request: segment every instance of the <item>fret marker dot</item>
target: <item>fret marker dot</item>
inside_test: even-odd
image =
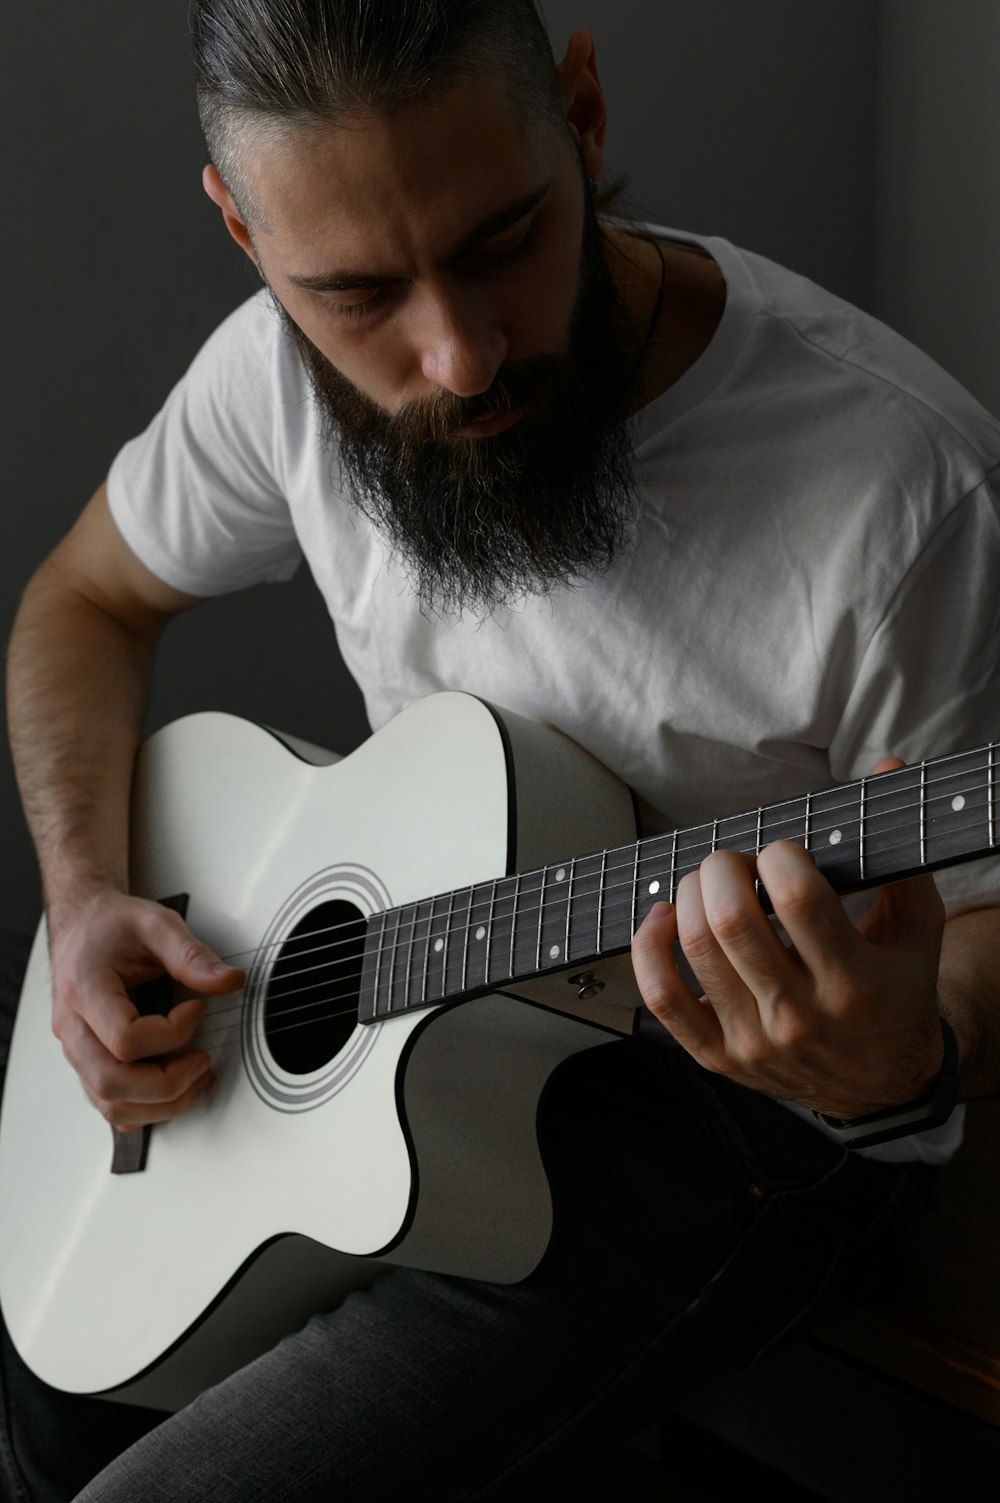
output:
[[[552,945],[549,950],[549,956],[552,960],[558,958],[560,951],[560,947],[557,945]]]
[[[559,867],[555,873],[555,881],[561,882],[565,880],[566,875],[566,871],[564,867]]]
[[[951,802],[951,808],[956,812],[958,812],[965,807],[966,802],[965,797],[959,794],[954,797]]]
[[[440,937],[435,940],[434,947],[435,952],[440,953],[444,947],[444,940]]]
[[[652,896],[660,891],[660,882],[657,880],[653,880],[648,887],[648,891]]]
[[[486,931],[484,926],[480,925],[475,932],[475,937],[478,942],[484,939]]]
[[[830,833],[829,842],[832,845],[836,845],[840,843],[843,837],[841,829],[835,829]]]

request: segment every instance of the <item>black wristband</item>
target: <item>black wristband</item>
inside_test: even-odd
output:
[[[940,1019],[944,1049],[941,1069],[929,1088],[916,1101],[850,1120],[835,1119],[813,1109],[812,1116],[826,1134],[845,1146],[854,1148],[871,1146],[943,1125],[951,1116],[957,1101],[957,1080],[958,1050],[955,1035],[943,1015]]]

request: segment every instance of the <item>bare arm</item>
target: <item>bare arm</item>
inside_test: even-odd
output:
[[[111,517],[102,486],[74,526],[29,582],[15,621],[8,658],[8,719],[18,782],[39,859],[49,924],[54,986],[53,1025],[92,1099],[116,1125],[129,1126],[175,1114],[207,1069],[207,1058],[194,1050],[163,1065],[139,1061],[178,1050],[188,1041],[202,1011],[199,1001],[184,1002],[165,1019],[138,1017],[128,989],[164,969],[195,991],[222,991],[238,984],[239,974],[228,968],[213,972],[214,956],[195,941],[180,921],[155,905],[128,898],[128,792],[155,647],[165,623],[196,600],[161,583],[130,552]]]
[[[946,923],[939,976],[939,992],[941,1009],[952,1024],[960,1045],[960,1096],[967,1100],[997,1093],[1000,1089],[1000,909],[986,909],[965,913]]]
[[[14,624],[8,657],[8,709],[12,750],[23,803],[39,857],[47,906],[54,917],[106,886],[127,887],[126,797],[156,642],[167,619],[192,601],[160,584],[129,552],[112,520],[102,486],[69,534],[30,579]]]

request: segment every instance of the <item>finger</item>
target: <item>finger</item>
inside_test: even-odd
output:
[[[814,982],[822,977],[833,979],[847,973],[854,963],[858,946],[857,930],[846,912],[840,899],[803,846],[791,841],[777,841],[765,848],[758,859],[758,870],[771,902],[775,917],[783,927],[795,954]]]
[[[721,1029],[715,1013],[699,999],[682,978],[675,960],[673,947],[677,937],[676,913],[673,905],[661,902],[655,904],[632,938],[632,961],[638,987],[648,1009],[682,1046],[700,1060],[721,1044]]]
[[[110,1054],[80,1018],[63,1039],[64,1051],[78,1073],[89,1096],[103,1111],[107,1106],[125,1103],[139,1103],[163,1106],[176,1101],[212,1070],[212,1060],[205,1051],[195,1050],[160,1061],[144,1061],[123,1063]]]
[[[237,990],[245,981],[245,972],[220,958],[215,951],[192,933],[181,919],[160,905],[151,905],[146,913],[145,942],[166,973],[193,991],[215,995]]]
[[[104,1042],[111,1053],[122,1062],[132,1062],[159,1056],[168,1056],[187,1049],[205,1018],[206,1006],[200,997],[180,999],[165,1015],[156,1013],[138,1014],[110,1039]]]
[[[200,1098],[210,1091],[216,1079],[211,1072],[206,1072],[197,1078],[187,1090],[173,1100],[149,1104],[127,1101],[108,1103],[94,1100],[94,1104],[111,1125],[124,1132],[172,1120],[183,1114]]]
[[[204,1015],[205,1005],[199,998],[188,998],[171,1008],[167,1015],[140,1013],[117,972],[109,967],[103,967],[88,976],[78,989],[70,1010],[79,1016],[107,1052],[123,1063],[182,1050],[190,1041]]]
[[[878,889],[875,905],[858,921],[857,931],[868,943],[897,945],[923,952],[936,949],[940,945],[946,914],[945,905],[932,875],[921,875],[885,885]]]
[[[787,991],[795,979],[790,958],[757,898],[752,866],[737,852],[720,851],[705,859],[699,870],[682,880],[677,894],[678,928],[682,950],[715,1008],[725,1013],[737,1008],[741,1014],[752,1009],[751,1024],[758,1026],[758,1004]]]

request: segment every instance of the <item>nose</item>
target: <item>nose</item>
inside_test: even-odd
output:
[[[429,296],[418,334],[420,367],[425,380],[464,399],[479,395],[489,389],[507,356],[508,342],[496,313],[482,296],[471,293],[437,291]]]

